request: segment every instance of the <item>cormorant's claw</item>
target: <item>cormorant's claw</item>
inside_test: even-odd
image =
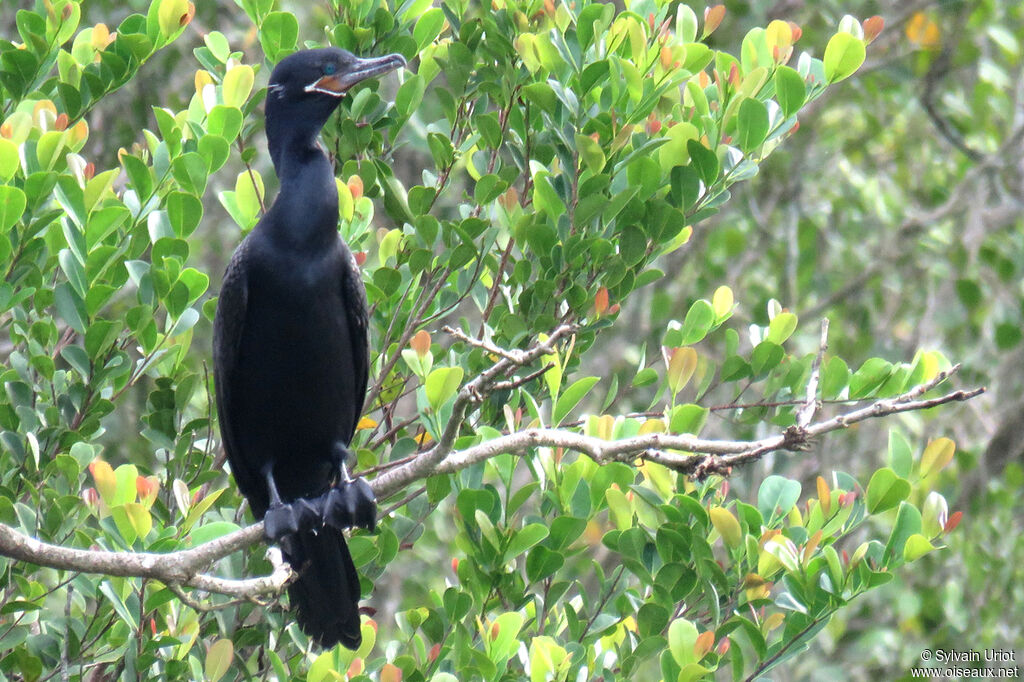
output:
[[[333,488],[323,497],[322,518],[324,525],[341,530],[354,527],[361,527],[371,531],[376,527],[376,501],[371,488],[363,478],[357,478],[349,481],[343,481]]]
[[[264,517],[264,534],[272,543],[276,543],[285,537],[297,533],[299,529],[299,519],[295,508],[290,504],[277,504],[269,506]]]
[[[322,525],[321,518],[321,509],[319,503],[303,498],[299,498],[285,504],[271,505],[264,517],[264,531],[267,538],[276,543],[284,537],[303,531],[314,531]]]

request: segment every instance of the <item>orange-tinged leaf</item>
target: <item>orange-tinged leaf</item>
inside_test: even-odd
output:
[[[435,661],[439,655],[441,647],[440,643],[435,643],[431,648],[428,654],[428,660],[431,662]]]
[[[715,31],[721,23],[727,10],[723,4],[719,4],[705,9],[704,18],[704,28],[702,36],[706,37]]]
[[[419,330],[413,337],[410,342],[410,346],[417,354],[421,358],[425,357],[430,352],[431,340],[430,334],[424,330]]]
[[[357,201],[363,196],[364,190],[364,184],[362,178],[356,174],[349,177],[347,183],[349,188],[355,201]]]
[[[380,682],[401,682],[402,678],[402,672],[400,668],[390,663],[386,663],[381,669],[379,675]]]
[[[933,474],[937,473],[947,466],[951,461],[955,452],[955,443],[948,438],[943,437],[931,441],[926,447],[921,459],[920,472],[921,478],[926,478]]]
[[[595,312],[598,317],[602,316],[609,308],[609,292],[605,286],[600,287],[595,296],[594,304]]]
[[[939,46],[941,41],[941,36],[938,24],[925,13],[919,11],[913,15],[906,25],[905,34],[910,41],[917,44],[926,49],[935,48]]]
[[[361,675],[365,668],[364,660],[359,657],[354,658],[349,667],[347,673],[348,678],[352,678]]]
[[[824,516],[829,516],[831,509],[831,492],[827,483],[822,476],[818,476],[816,480],[818,499]]]
[[[111,34],[108,27],[103,23],[99,23],[93,26],[90,43],[94,50],[99,51],[103,50],[112,42],[114,38]]]
[[[369,417],[363,416],[365,417],[361,417],[357,425],[356,430],[363,430],[376,428],[378,424],[375,420]]]
[[[116,496],[117,488],[117,484],[116,477],[112,468],[108,463],[98,458],[89,464],[89,470],[94,479],[101,498],[106,504],[110,505]]]
[[[675,61],[672,49],[668,45],[661,47],[659,55],[661,66],[666,70],[671,70]]]
[[[880,16],[876,15],[862,21],[862,26],[864,34],[864,38],[867,43],[871,42],[880,34],[884,27],[884,19]]]
[[[725,655],[729,651],[731,644],[731,640],[727,637],[723,637],[720,641],[717,648],[716,647],[716,652],[720,657]]]
[[[420,445],[425,445],[431,443],[433,440],[432,436],[427,432],[423,431],[416,436],[414,440]]]
[[[136,480],[136,489],[139,500],[147,510],[152,504],[156,497],[159,491],[159,479],[155,476],[151,476],[146,477],[138,476]]]
[[[764,621],[762,625],[762,632],[770,632],[783,624],[785,617],[783,613],[777,612],[768,616]]]
[[[708,630],[699,634],[693,646],[695,657],[699,660],[712,650],[715,642],[714,631]]]
[[[816,550],[822,538],[822,532],[819,528],[808,540],[804,547],[802,554],[802,562],[805,567],[809,563],[810,558]]]

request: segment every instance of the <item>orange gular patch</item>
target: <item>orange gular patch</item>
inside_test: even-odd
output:
[[[340,79],[339,74],[325,75],[305,88],[305,92],[319,92],[336,96],[344,95],[346,91]]]

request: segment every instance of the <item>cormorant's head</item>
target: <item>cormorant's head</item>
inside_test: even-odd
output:
[[[277,144],[284,143],[287,130],[305,136],[315,137],[347,91],[361,81],[378,76],[406,65],[406,60],[399,53],[373,58],[360,58],[343,49],[330,47],[296,52],[280,61],[271,73],[266,104],[267,132],[276,166],[278,153]]]
[[[345,50],[331,47],[296,52],[282,60],[273,70],[268,87],[268,98],[289,99],[299,101],[314,98],[336,100],[345,94],[350,88],[363,80],[377,76],[406,65],[406,59],[397,53],[375,58],[360,58]]]

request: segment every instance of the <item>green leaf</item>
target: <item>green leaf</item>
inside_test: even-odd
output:
[[[909,478],[912,469],[913,461],[911,448],[905,437],[900,432],[895,429],[890,429],[889,433],[888,448],[888,462],[893,471],[901,478]]]
[[[905,561],[910,562],[914,561],[928,553],[936,549],[927,538],[920,534],[916,533],[907,538],[903,548],[903,557]]]
[[[836,355],[827,360],[824,364],[821,375],[821,397],[827,400],[837,398],[848,384],[850,376],[850,372],[845,361]]]
[[[539,523],[530,523],[514,534],[504,553],[505,561],[519,556],[536,545],[547,537],[549,533],[547,526]]]
[[[86,295],[88,288],[84,267],[73,254],[70,249],[65,248],[60,251],[58,255],[58,260],[62,269],[78,296],[84,299]]]
[[[829,83],[834,83],[842,80],[850,76],[859,68],[866,58],[866,51],[864,41],[851,34],[844,32],[839,32],[830,39],[826,47],[823,60],[825,76]]]
[[[748,97],[740,103],[738,112],[736,141],[742,151],[749,154],[763,143],[769,130],[769,119],[767,109],[763,103],[756,99]]]
[[[298,25],[296,17],[291,12],[274,11],[267,14],[260,27],[259,35],[262,46],[269,62],[276,63],[295,50],[298,36]]]
[[[685,618],[678,618],[670,624],[668,631],[668,639],[669,649],[673,658],[680,667],[697,662],[694,650],[695,645],[699,634],[695,625]]]
[[[19,153],[18,154],[19,146],[9,139],[4,138],[0,138],[0,182],[7,182],[14,176],[20,166]]]
[[[238,525],[234,523],[226,521],[215,521],[194,529],[189,537],[191,546],[198,546],[235,531],[239,529]]]
[[[568,387],[565,390],[559,397],[552,411],[552,426],[558,426],[563,420],[589,392],[600,379],[597,377],[585,377],[576,381]]]
[[[862,398],[868,396],[875,390],[890,376],[893,368],[892,364],[880,358],[869,358],[851,377],[849,383],[849,398]]]
[[[691,162],[706,186],[710,186],[717,180],[719,172],[720,166],[717,156],[714,151],[706,147],[696,139],[687,140],[687,149],[691,158]]]
[[[84,335],[86,327],[85,321],[87,316],[84,302],[68,282],[62,282],[54,290],[57,314],[77,332]]]
[[[585,166],[595,173],[600,173],[604,168],[606,161],[605,153],[600,144],[588,135],[577,134],[575,137],[576,147]]]
[[[776,475],[769,475],[761,484],[758,491],[757,506],[763,518],[767,520],[785,517],[796,504],[801,492],[800,482]]]
[[[436,413],[456,392],[460,387],[465,371],[460,367],[443,367],[432,370],[425,382],[424,386],[428,403]]]
[[[208,173],[207,161],[197,152],[188,152],[177,158],[171,164],[172,175],[186,191],[201,197],[205,190]]]
[[[691,306],[681,327],[679,343],[672,345],[685,346],[694,345],[703,339],[714,325],[715,319],[714,307],[707,300],[699,299]]]
[[[906,542],[912,535],[921,533],[922,527],[922,517],[918,509],[912,504],[904,501],[900,503],[895,522],[889,538],[884,549],[883,562],[884,566],[892,566],[893,562],[903,557]]]
[[[776,92],[776,98],[785,118],[789,118],[801,108],[806,98],[806,87],[803,79],[795,69],[781,64],[775,72],[774,81]]]
[[[0,187],[0,231],[6,231],[18,222],[23,214],[27,204],[27,198],[25,193],[20,188],[4,185]]]
[[[439,8],[433,7],[424,12],[417,21],[413,33],[413,37],[417,45],[417,51],[421,51],[438,37],[443,27],[445,19],[443,11]]]
[[[783,344],[791,335],[795,331],[798,321],[796,315],[790,312],[782,312],[775,316],[770,322],[768,332],[765,338],[769,341],[779,345]]]
[[[243,119],[242,113],[238,108],[221,105],[216,105],[209,113],[207,117],[207,132],[220,137],[230,143],[234,141],[241,130]]]
[[[881,468],[874,473],[869,482],[866,493],[866,502],[868,511],[873,514],[880,513],[892,508],[908,497],[911,490],[910,483],[897,475],[891,468]]]
[[[527,556],[526,563],[526,572],[529,582],[538,582],[549,577],[564,566],[564,558],[561,553],[553,551],[542,545],[532,547]]]
[[[425,89],[425,84],[423,79],[419,74],[415,74],[408,77],[405,81],[399,88],[395,97],[395,108],[398,114],[403,117],[410,116],[419,106],[422,100]]]

